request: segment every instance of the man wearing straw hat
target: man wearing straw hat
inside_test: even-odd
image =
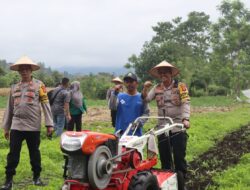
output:
[[[185,158],[186,153],[187,135],[186,130],[190,127],[189,123],[190,111],[190,99],[187,88],[185,84],[173,79],[179,73],[178,69],[169,63],[164,61],[152,68],[149,72],[152,76],[161,80],[161,83],[155,86],[149,91],[151,85],[151,81],[146,81],[142,92],[144,100],[148,102],[155,99],[157,104],[159,116],[167,116],[172,118],[174,122],[179,123],[183,123],[185,128],[184,130],[177,128],[173,129],[170,133],[170,138],[164,135],[160,136],[158,140],[159,144],[158,144],[162,169],[171,169],[172,158],[170,149],[169,142],[173,149],[173,154],[175,166],[175,170],[179,173],[179,177],[181,177],[184,182],[183,175],[184,177],[187,171],[187,164]],[[164,119],[159,121],[159,127],[166,122]],[[179,184],[180,188],[178,189],[184,189],[184,184]]]
[[[12,188],[12,183],[13,177],[16,173],[16,168],[19,162],[21,149],[23,140],[26,140],[30,158],[30,163],[32,167],[33,175],[33,185],[42,186],[45,184],[40,180],[41,164],[41,157],[39,148],[40,142],[41,116],[41,106],[43,110],[45,119],[45,125],[47,128],[47,135],[50,136],[53,130],[53,122],[47,94],[45,86],[42,82],[36,79],[32,78],[32,71],[38,70],[40,67],[27,56],[23,56],[14,64],[10,66],[10,69],[16,71],[20,74],[21,81],[11,86],[10,94],[2,125],[5,138],[10,141],[9,144],[10,149],[7,156],[6,177],[5,184],[1,188],[1,190],[8,190]]]
[[[108,101],[108,106],[110,110],[111,114],[111,116],[112,126],[115,127],[116,119],[117,108],[113,106],[110,102],[110,98],[112,93],[117,89],[120,92],[124,91],[123,90],[123,81],[118,77],[113,78],[111,81],[111,82],[115,84],[114,85],[113,87],[108,89],[106,96],[106,100]]]

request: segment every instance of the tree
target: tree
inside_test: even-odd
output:
[[[209,37],[208,30],[210,26],[209,16],[202,12],[192,12],[188,15],[188,19],[182,23],[182,18],[178,17],[172,20],[172,22],[161,22],[154,26],[153,30],[156,34],[150,42],[145,42],[142,51],[139,56],[133,55],[128,59],[128,62],[125,66],[128,68],[134,68],[137,75],[144,81],[152,78],[147,73],[152,67],[164,60],[174,64],[176,66],[181,70],[180,78],[184,79],[190,84],[193,73],[203,67],[207,62],[209,54],[208,50],[209,48]]]
[[[250,76],[250,16],[250,11],[245,8],[243,3],[237,0],[233,1],[223,1],[218,8],[222,15],[219,19],[217,23],[213,24],[212,40],[212,44],[213,52],[211,58],[211,62],[214,73],[216,77],[215,81],[217,81],[220,85],[224,85],[229,87],[233,89],[233,94],[240,95],[240,92],[243,87],[249,87],[249,83],[246,79]]]

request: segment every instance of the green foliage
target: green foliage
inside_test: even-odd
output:
[[[250,26],[250,12],[246,9],[241,1],[236,0],[234,1],[223,1],[219,7],[219,10],[222,15],[219,19],[217,23],[213,24],[212,29],[212,38],[211,42],[213,50],[211,57],[211,68],[215,78],[215,82],[216,80],[220,86],[224,85],[233,89],[233,93],[239,96],[241,88],[249,88],[249,83],[248,79],[250,74],[249,64],[250,66],[250,36],[249,32]]]
[[[191,97],[191,106],[194,107],[221,107],[226,106],[230,107],[236,104],[237,103],[235,99],[231,97],[221,96],[214,96],[216,97],[208,96],[204,96],[202,97]]]
[[[144,81],[149,79],[154,80],[144,71],[148,71],[157,64],[164,60],[168,61],[178,67],[181,72],[179,78],[190,86],[191,95],[199,96],[208,95],[215,95],[236,94],[239,96],[241,89],[245,89],[250,87],[250,83],[249,79],[250,75],[250,12],[241,1],[236,0],[232,1],[222,1],[218,8],[222,16],[214,23],[209,22],[209,16],[202,12],[192,12],[188,14],[187,20],[183,21],[181,17],[177,17],[171,21],[161,22],[152,28],[155,34],[150,41],[145,42],[141,52],[138,56],[133,54],[128,60],[126,68],[134,68],[139,77]],[[214,89],[216,85],[220,89]],[[229,93],[228,89],[232,89]]]
[[[191,12],[188,16],[187,20],[182,22],[182,18],[178,17],[172,20],[172,22],[161,22],[157,24],[159,25],[153,27],[153,29],[156,34],[150,42],[145,42],[142,51],[139,56],[133,55],[129,58],[127,66],[133,67],[138,75],[144,82],[144,80],[153,79],[144,71],[149,71],[152,67],[164,60],[173,63],[182,70],[180,78],[182,78],[189,83],[190,83],[192,75],[195,70],[192,68],[196,68],[198,70],[204,66],[208,53],[208,44],[209,36],[207,32],[206,32],[210,25],[209,16],[202,12]]]
[[[211,96],[224,96],[228,94],[228,89],[226,87],[222,86],[210,85],[208,88],[208,95]]]
[[[226,134],[233,131],[238,129],[243,125],[249,124],[249,113],[250,109],[249,106],[240,106],[242,107],[235,108],[229,112],[213,112],[197,114],[197,113],[192,114],[191,119],[191,127],[188,131],[189,136],[188,147],[187,153],[188,151],[187,159],[192,160],[200,154],[206,151],[211,147],[215,145],[216,141],[223,138]]]
[[[238,164],[234,167],[230,168],[222,173],[218,174],[215,175],[213,179],[214,182],[219,185],[219,189],[222,190],[240,190],[249,189],[250,185],[250,175],[246,175],[249,173],[250,169],[250,153],[243,155],[241,159],[239,164]],[[215,186],[213,186],[208,188],[209,190],[216,189],[218,188]]]
[[[105,99],[106,97],[107,90],[109,89],[112,84],[111,85],[111,81],[114,76],[108,73],[100,73],[96,75],[91,74],[78,78],[75,79],[81,82],[81,89],[84,96],[88,99]],[[74,80],[73,78],[72,80]]]

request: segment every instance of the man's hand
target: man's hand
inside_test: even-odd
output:
[[[69,113],[66,117],[67,122],[69,122],[71,119],[71,115]]]
[[[146,81],[144,84],[144,88],[148,88],[147,89],[151,87],[152,86],[152,82],[150,81]]]
[[[152,82],[150,81],[146,81],[143,86],[142,95],[143,98],[146,98],[149,90],[152,85]]]
[[[52,138],[53,128],[52,126],[46,126],[47,130],[47,136],[50,140]]]
[[[4,129],[4,136],[7,141],[8,139],[9,141],[10,133],[8,129]]]
[[[184,119],[183,120],[182,122],[185,128],[188,129],[190,128],[190,124],[188,120]]]

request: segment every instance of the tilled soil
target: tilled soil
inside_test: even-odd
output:
[[[228,167],[236,165],[239,161],[240,157],[244,154],[250,152],[250,126],[244,126],[239,130],[231,133],[224,137],[224,139],[216,144],[214,148],[212,148],[206,152],[201,155],[193,161],[189,163],[189,171],[187,177],[187,183],[188,189],[193,190],[203,190],[207,187],[212,184],[218,187],[218,184],[216,184],[211,180],[214,174],[222,171],[227,169]]]

